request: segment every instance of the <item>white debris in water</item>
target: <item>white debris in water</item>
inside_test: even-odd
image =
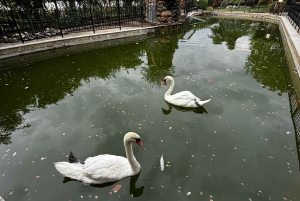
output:
[[[162,153],[160,160],[160,166],[162,172],[164,169],[164,162],[163,155]]]
[[[189,192],[186,194],[187,196],[191,195],[191,192]]]
[[[225,70],[231,73],[229,74],[232,74],[231,70],[228,68]]]

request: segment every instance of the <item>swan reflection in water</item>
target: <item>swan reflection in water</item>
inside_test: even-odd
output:
[[[169,108],[167,110],[163,108],[162,109],[163,114],[168,115],[172,112],[172,110],[173,106],[176,110],[183,112],[189,112],[191,111],[198,114],[208,113],[204,107],[203,106],[195,108],[189,108],[181,107],[171,104],[167,102],[165,103],[167,103]]]
[[[136,188],[135,184],[139,177],[140,173],[136,174],[138,175],[132,176],[130,178],[130,190],[129,188],[130,194],[134,197],[138,197],[142,195],[143,194],[144,186],[142,186],[138,188]],[[101,184],[89,184],[89,186],[100,188],[102,188],[110,186],[120,181],[114,181],[116,182],[112,182]],[[68,177],[64,177],[64,179],[63,183],[66,183],[70,181],[76,181],[80,182],[80,181],[72,179]]]

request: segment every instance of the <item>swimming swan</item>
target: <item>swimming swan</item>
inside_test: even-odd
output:
[[[170,87],[166,92],[164,96],[164,99],[168,102],[172,104],[177,106],[191,108],[195,108],[200,107],[209,102],[212,99],[210,99],[203,101],[202,101],[197,97],[189,91],[184,91],[171,95],[171,91],[172,92],[175,85],[175,83],[174,79],[170,76],[166,76],[162,82],[163,85],[166,85],[168,81],[169,82],[171,83],[170,86]]]
[[[124,137],[124,145],[126,153],[127,158],[120,156],[106,154],[93,157],[89,157],[83,162],[73,158],[70,162],[54,162],[55,167],[63,176],[80,181],[86,184],[101,184],[120,180],[126,177],[137,175],[140,171],[141,167],[137,161],[133,153],[132,146],[132,142],[136,142],[138,145],[142,146],[141,137],[137,134],[132,132],[128,132]],[[73,153],[71,157],[75,157]]]

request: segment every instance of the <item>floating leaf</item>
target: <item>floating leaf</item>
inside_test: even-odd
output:
[[[115,193],[120,189],[121,189],[122,186],[119,184],[118,184],[111,190]]]

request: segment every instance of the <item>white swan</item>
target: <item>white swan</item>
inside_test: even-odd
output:
[[[132,142],[136,142],[138,145],[142,146],[141,139],[139,135],[132,132],[128,132],[124,137],[124,145],[126,153],[127,158],[120,156],[111,155],[105,154],[87,158],[84,162],[80,162],[77,158],[74,162],[74,155],[72,155],[73,158],[68,162],[54,162],[55,167],[62,175],[82,182],[88,184],[101,184],[120,180],[126,177],[137,175],[140,171],[141,167],[137,161],[133,153],[132,146]]]
[[[189,91],[184,91],[171,95],[175,85],[175,83],[174,79],[170,76],[166,76],[162,82],[163,85],[166,85],[168,81],[169,82],[171,83],[170,86],[170,87],[166,92],[164,96],[164,99],[168,102],[172,104],[177,106],[191,108],[195,108],[200,107],[209,102],[212,99],[210,99],[203,101],[202,101],[197,97]]]

